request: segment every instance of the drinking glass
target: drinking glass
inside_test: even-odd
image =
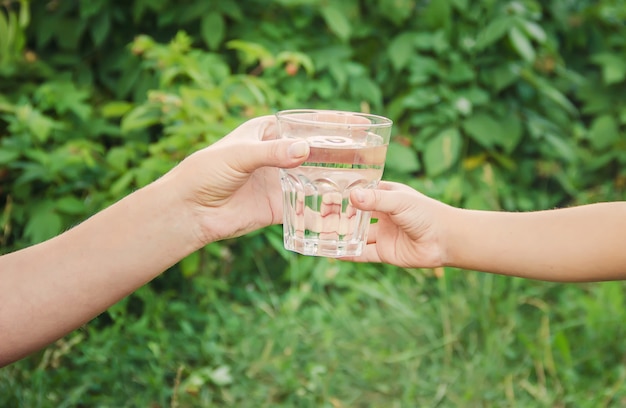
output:
[[[284,245],[286,249],[306,255],[333,257],[358,256],[366,245],[371,213],[353,208],[349,199],[350,191],[356,188],[375,188],[382,177],[392,126],[392,120],[381,116],[363,113],[325,110],[300,109],[281,111],[277,113],[280,138],[305,139],[310,145],[310,156],[301,166],[291,169],[281,169],[280,174],[283,193],[284,213],[283,217]]]

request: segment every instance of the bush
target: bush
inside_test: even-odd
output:
[[[246,119],[286,108],[309,107],[370,111],[388,116],[396,122],[384,178],[405,182],[432,196],[458,206],[518,211],[624,198],[626,183],[626,7],[621,0],[584,1],[346,0],[148,1],[35,2],[8,0],[0,8],[0,214],[2,252],[12,251],[52,237],[135,189],[149,183],[194,150],[212,143]],[[602,330],[617,322],[593,313],[606,295],[616,305],[623,304],[618,284],[575,288],[472,275],[406,271],[369,265],[339,266],[332,261],[304,259],[283,251],[279,228],[269,228],[240,239],[212,244],[191,256],[89,325],[41,354],[3,371],[7,384],[34,383],[36,388],[3,392],[9,405],[57,405],[244,404],[246,392],[253,404],[342,404],[395,401],[465,405],[510,400],[510,381],[526,403],[564,406],[602,390],[604,401],[616,399],[623,372],[598,366],[612,351],[623,357],[619,327],[613,342],[602,337],[608,351],[590,356],[573,355],[577,340],[597,351],[593,334],[566,314],[584,314]],[[421,298],[433,299],[434,318],[421,317],[410,311]],[[504,375],[495,367],[480,369],[493,349],[497,361],[518,367]],[[536,306],[539,298],[555,295],[527,319],[528,302],[511,303],[510,296],[519,296]],[[105,378],[92,365],[106,363],[103,355],[115,355],[110,375]],[[414,390],[418,370],[443,378],[426,380],[426,390]],[[454,371],[473,373],[481,374],[464,385],[457,384]],[[557,326],[551,334],[532,324],[534,316]],[[499,327],[498,304],[512,317]],[[256,327],[259,342],[247,338],[249,327]],[[404,350],[415,334],[422,345]],[[406,375],[406,381],[393,382],[395,369]],[[551,357],[564,366],[564,373],[550,366]],[[489,393],[478,382],[498,385]],[[485,313],[481,318],[468,314],[467,308]],[[343,365],[338,353],[346,353],[350,366]],[[369,334],[371,342],[359,339],[359,331]],[[533,367],[548,365],[540,376]],[[493,336],[505,336],[503,345]]]

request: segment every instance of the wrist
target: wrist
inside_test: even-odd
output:
[[[442,266],[455,267],[462,267],[464,255],[464,250],[467,246],[467,241],[472,234],[467,234],[469,219],[471,216],[471,211],[446,205],[446,210],[441,218],[444,221],[439,236]]]
[[[183,253],[190,253],[201,248],[208,243],[203,230],[192,194],[187,193],[188,188],[186,178],[175,169],[145,188],[149,198],[157,203],[159,222],[164,223],[163,228],[170,231],[170,242],[176,246],[180,246]]]

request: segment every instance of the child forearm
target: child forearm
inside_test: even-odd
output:
[[[448,253],[446,264],[463,268],[550,281],[591,281],[625,279],[626,275],[626,202],[614,202],[589,205],[564,209],[522,213],[455,210],[454,215],[448,224],[447,241]]]

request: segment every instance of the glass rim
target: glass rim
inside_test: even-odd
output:
[[[292,123],[296,123],[323,126],[335,126],[339,124],[346,124],[348,123],[334,122],[327,120],[322,120],[304,119],[296,117],[297,114],[335,114],[341,116],[359,116],[368,119],[375,120],[375,122],[365,124],[357,123],[350,123],[349,125],[353,127],[375,128],[384,127],[388,127],[393,125],[393,121],[386,117],[379,115],[368,113],[350,111],[319,109],[289,109],[276,112],[275,116],[280,120],[288,121]]]

